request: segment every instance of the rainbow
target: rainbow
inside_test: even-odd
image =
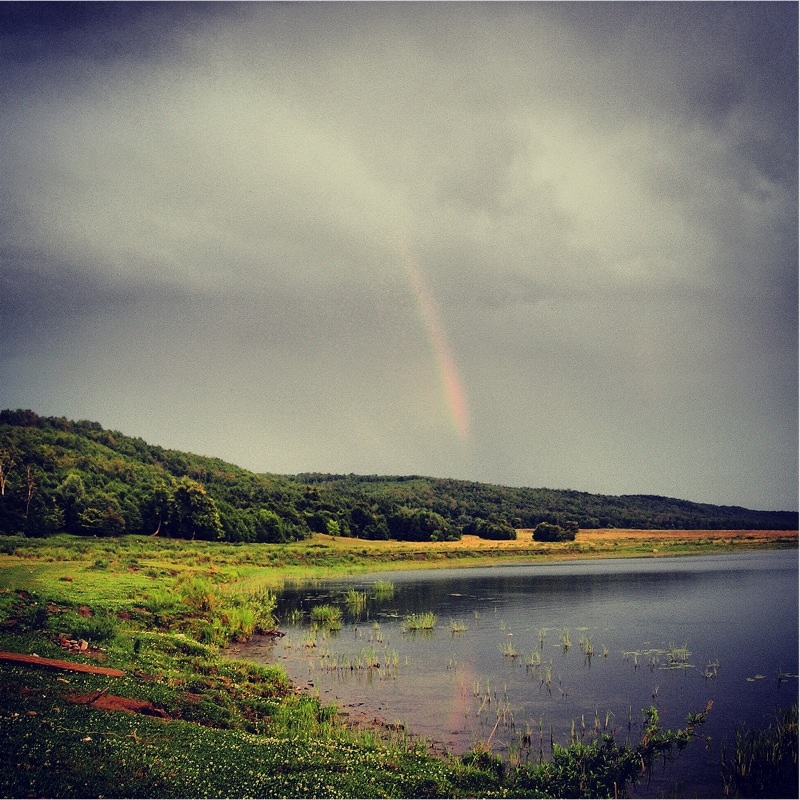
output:
[[[423,321],[438,369],[446,404],[450,417],[459,436],[464,442],[468,441],[470,432],[470,421],[466,394],[441,320],[441,316],[436,302],[423,271],[417,263],[405,241],[400,240],[400,249],[403,263]]]

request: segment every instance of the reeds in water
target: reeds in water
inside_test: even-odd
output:
[[[798,705],[794,704],[791,708],[778,710],[774,723],[765,730],[749,729],[737,731],[733,752],[729,755],[724,746],[722,753],[722,773],[725,796],[744,797],[794,797],[797,793],[798,733]]]
[[[413,613],[406,615],[401,625],[402,632],[425,630],[431,630],[435,627],[437,620],[436,614],[432,612],[424,612],[420,613]]]
[[[540,649],[543,647],[546,638],[547,632],[547,628],[540,628],[538,631],[538,637]]]
[[[379,622],[375,621],[372,626],[372,632],[369,638],[370,641],[383,642],[383,634],[381,626]]]
[[[312,608],[310,612],[310,620],[319,627],[324,627],[330,629],[340,629],[342,626],[342,614],[341,609],[330,604],[321,604]]]
[[[368,593],[351,589],[347,591],[345,598],[345,603],[350,611],[356,613],[363,611],[366,607],[367,603],[367,594]]]
[[[514,659],[518,658],[518,653],[514,646],[512,641],[510,639],[500,646],[501,653],[506,657]]]
[[[287,623],[294,625],[299,624],[303,619],[303,613],[301,609],[293,609],[288,612],[286,619]]]
[[[715,659],[714,661],[709,661],[706,665],[704,672],[704,678],[709,679],[717,677],[720,664],[719,660]]]
[[[395,589],[393,582],[384,580],[377,580],[372,585],[372,591],[376,599],[387,599],[393,597]]]
[[[526,666],[532,668],[541,666],[541,654],[537,651],[532,651],[526,660]]]

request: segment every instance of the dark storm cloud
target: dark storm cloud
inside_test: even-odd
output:
[[[2,225],[0,405],[97,420],[156,442],[215,454],[258,470],[417,473],[621,493],[640,491],[762,507],[796,507],[797,265],[797,7],[790,3],[126,4],[4,4],[0,41]],[[469,441],[459,439],[453,380],[462,382],[471,417]]]

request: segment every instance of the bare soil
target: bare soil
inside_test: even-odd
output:
[[[70,695],[66,698],[72,703],[88,705],[107,711],[119,711],[156,717],[168,720],[169,716],[164,710],[157,707],[150,702],[104,693],[93,693],[85,695]]]

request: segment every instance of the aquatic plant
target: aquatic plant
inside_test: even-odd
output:
[[[366,607],[367,603],[367,594],[368,593],[351,589],[347,591],[345,598],[345,602],[349,610],[355,613],[363,611]]]
[[[704,678],[708,679],[717,677],[720,664],[719,660],[717,659],[707,663],[704,670]]]
[[[413,613],[407,614],[401,624],[401,628],[402,632],[424,630],[431,630],[435,627],[437,620],[436,614],[432,612],[424,612],[420,613]]]
[[[395,591],[395,587],[393,582],[385,580],[377,580],[372,585],[372,591],[376,599],[387,599],[393,597]]]
[[[657,709],[652,707],[646,710],[642,737],[637,745],[619,745],[610,734],[601,734],[588,742],[580,741],[573,720],[569,746],[565,747],[552,743],[553,757],[549,762],[521,763],[507,781],[512,794],[517,789],[518,795],[552,797],[626,797],[629,789],[645,776],[650,775],[657,760],[670,760],[686,747],[693,737],[697,737],[697,729],[704,724],[711,707],[709,703],[701,713],[688,715],[686,727],[674,731],[660,729]],[[585,720],[581,719],[582,730],[585,731]]]
[[[303,610],[296,608],[289,611],[286,617],[287,623],[295,625],[300,623],[303,618]]]
[[[730,756],[724,744],[722,751],[721,772],[725,796],[744,797],[785,798],[797,796],[798,758],[798,704],[787,709],[781,709],[776,713],[774,721],[767,729],[739,729]]]
[[[467,628],[466,624],[462,621],[458,620],[451,620],[450,625],[450,629],[453,634],[466,632]]]
[[[511,640],[509,638],[504,644],[500,646],[500,650],[502,654],[506,657],[512,658],[514,659],[518,657],[518,653]]]
[[[383,642],[383,634],[381,626],[379,622],[375,621],[372,626],[372,632],[369,638],[370,641]]]
[[[541,664],[541,654],[537,651],[532,651],[529,655],[526,660],[526,667],[539,667]]]
[[[691,655],[686,644],[680,647],[670,642],[667,652],[667,657],[670,663],[686,663]]]
[[[313,623],[320,627],[324,627],[330,629],[338,629],[342,627],[342,614],[341,609],[330,604],[322,604],[312,607],[310,613],[310,618]]]

